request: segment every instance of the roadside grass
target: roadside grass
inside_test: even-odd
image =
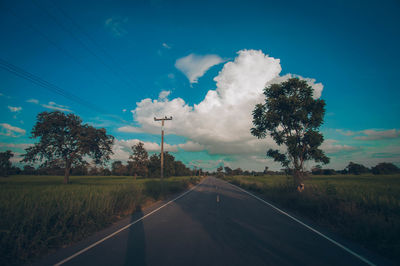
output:
[[[305,182],[305,190],[299,194],[291,185],[291,177],[279,175],[266,175],[264,176],[225,176],[224,179],[245,189],[251,190],[261,194],[266,199],[298,215],[304,216],[312,220],[317,224],[331,230],[346,238],[356,242],[400,264],[400,175],[343,175],[321,176],[310,176]]]
[[[19,176],[0,178],[0,265],[14,265],[25,264],[54,250],[80,240],[132,213],[137,209],[175,193],[185,190],[191,185],[200,182],[200,177],[175,177],[167,178],[162,181],[158,179],[137,179],[127,176],[70,176],[71,184],[66,185],[62,184],[63,177],[57,176]]]

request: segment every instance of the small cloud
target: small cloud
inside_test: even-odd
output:
[[[39,104],[39,101],[36,99],[35,99],[31,98],[33,99],[28,99],[26,102],[30,103]]]
[[[11,143],[0,143],[0,147],[12,148],[25,149],[30,147],[34,145],[35,144],[21,143],[17,144]]]
[[[175,67],[185,74],[188,79],[189,79],[190,83],[197,83],[199,78],[203,76],[211,67],[219,64],[225,61],[217,55],[202,55],[190,54],[187,56],[183,57],[176,60]]]
[[[356,147],[351,146],[347,145],[338,144],[338,141],[333,139],[327,139],[322,143],[321,148],[323,150],[327,153],[330,154],[332,154],[344,151],[354,151],[359,149]]]
[[[120,132],[131,133],[141,133],[143,132],[141,128],[130,126],[122,126],[124,127],[120,127],[116,130]]]
[[[119,37],[123,36],[123,35],[127,34],[127,30],[124,27],[127,22],[128,22],[128,18],[126,16],[125,18],[119,17],[113,17],[106,19],[105,24],[106,29],[108,29],[114,36]]]
[[[158,100],[163,100],[168,99],[166,98],[170,95],[171,91],[167,90],[169,91],[164,90],[160,92],[158,98],[160,99]]]
[[[336,132],[340,133],[342,135],[347,136],[351,136],[357,134],[357,132],[352,131],[348,130],[336,129]]]
[[[170,47],[167,43],[162,43],[162,46],[167,49],[171,49],[171,45]]]
[[[57,104],[54,102],[51,101],[47,104],[42,104],[41,106],[46,108],[49,109],[56,110],[64,112],[72,112],[72,110],[70,110],[68,106],[61,105]]]
[[[392,139],[399,138],[400,136],[400,130],[396,129],[393,129],[389,130],[364,130],[359,132],[365,136],[358,136],[354,137],[354,139],[359,140],[375,140]]]
[[[182,144],[178,144],[178,147],[186,151],[200,151],[205,150],[205,146],[200,144],[196,142],[191,141],[187,141],[187,142]]]
[[[6,123],[0,123],[1,130],[0,131],[0,135],[8,136],[13,137],[19,137],[23,135],[25,135],[26,131],[25,130],[18,127],[16,127]]]
[[[121,111],[125,113],[127,110],[128,109],[124,109]]]
[[[174,79],[175,77],[176,76],[172,73],[169,73],[168,76],[169,79]]]
[[[8,109],[12,112],[20,112],[22,109],[22,107],[18,107],[8,106]]]

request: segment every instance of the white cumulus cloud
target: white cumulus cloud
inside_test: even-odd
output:
[[[224,60],[217,55],[197,55],[192,53],[187,56],[178,59],[175,64],[175,67],[185,74],[188,79],[189,79],[190,83],[197,83],[198,79],[204,75],[207,71],[209,69],[213,66],[222,63]]]
[[[154,122],[154,117],[172,116],[173,120],[165,123],[165,134],[173,134],[186,137],[188,141],[178,146],[182,149],[189,151],[207,150],[211,154],[247,155],[246,163],[252,162],[251,155],[264,156],[267,148],[279,148],[271,138],[259,140],[249,133],[252,126],[252,112],[256,104],[264,102],[263,90],[265,86],[280,79],[285,80],[290,76],[279,77],[281,70],[280,60],[269,56],[260,51],[254,50],[241,50],[233,61],[225,63],[222,69],[214,79],[216,86],[216,90],[209,90],[204,99],[197,104],[189,105],[183,98],[163,99],[153,99],[147,98],[137,103],[136,108],[132,111],[134,120],[138,123],[140,131],[159,135],[159,124]],[[317,95],[319,95],[323,88],[322,84],[318,83],[311,79],[301,78],[306,80],[312,86],[317,88]],[[139,128],[123,127],[118,130],[136,132]]]

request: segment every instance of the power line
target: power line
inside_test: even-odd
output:
[[[117,77],[122,81],[123,81],[130,89],[131,85],[126,83],[113,68],[109,65],[99,56],[84,43],[74,32],[70,30],[66,27],[59,21],[57,17],[56,17],[52,14],[45,8],[36,1],[32,1],[36,6],[37,8],[41,10],[45,13],[60,27],[65,31],[71,35],[73,39],[75,39],[83,47],[93,56],[104,66],[108,69]]]
[[[39,34],[51,44],[56,48],[63,53],[68,57],[69,57],[84,69],[92,74],[92,76],[98,78],[98,75],[89,67],[84,64],[75,56],[66,50],[66,49],[59,45],[40,30],[34,26],[30,23],[27,23],[11,9],[8,9],[12,15],[25,25],[25,26],[33,31],[37,32]],[[100,81],[107,85],[109,87],[113,89],[114,89],[113,85],[106,80],[100,77]]]
[[[93,111],[105,114],[106,111],[73,94],[68,92],[53,84],[35,75],[16,66],[0,58],[0,67],[13,74],[19,77],[29,81],[37,85],[71,100]]]
[[[102,47],[98,42],[94,40],[88,32],[81,26],[66,12],[54,1],[51,1],[55,7],[59,10],[61,14],[69,20],[81,33],[109,59],[115,67],[119,69],[120,72],[124,72],[124,71],[111,55],[107,52],[107,50]],[[131,82],[130,78],[126,77],[126,81],[129,81],[129,85],[133,87],[134,86]],[[123,79],[120,76],[121,80]]]
[[[9,72],[17,76],[33,83],[38,86],[42,87],[50,91],[60,95],[70,100],[79,104],[96,113],[100,113],[105,116],[109,117],[125,124],[132,124],[116,115],[112,115],[107,113],[107,111],[79,97],[73,94],[66,91],[54,84],[43,79],[8,62],[0,58],[0,67]]]

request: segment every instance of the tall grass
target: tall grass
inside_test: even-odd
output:
[[[370,175],[354,176],[350,175],[314,176],[305,181],[305,190],[300,193],[293,190],[290,178],[283,176],[267,176],[262,177],[242,176],[224,177],[229,181],[244,188],[260,193],[267,199],[292,212],[309,218],[320,225],[326,227],[348,239],[358,242],[366,247],[394,260],[400,264],[400,175],[386,175],[378,176]]]
[[[63,177],[47,176],[14,176],[6,178],[0,178],[0,265],[19,264],[25,263],[33,258],[42,256],[52,250],[80,240],[120,219],[132,213],[139,207],[145,204],[165,197],[169,194],[184,190],[191,184],[197,183],[200,179],[191,177],[169,178],[162,182],[158,179],[139,179],[135,180],[131,177],[84,177],[71,176],[71,184],[65,185],[61,184]]]

